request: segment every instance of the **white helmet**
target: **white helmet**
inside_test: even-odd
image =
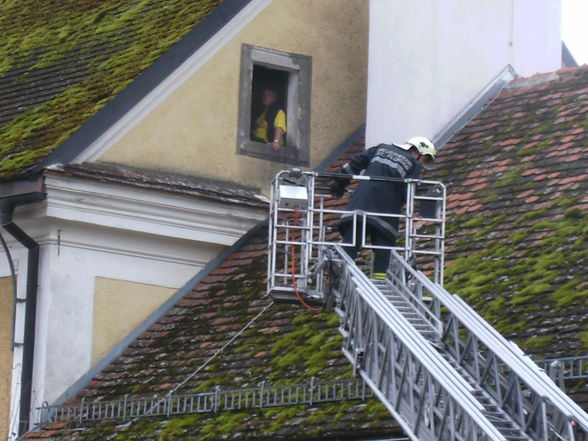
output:
[[[404,144],[400,146],[406,150],[408,150],[413,147],[416,148],[421,155],[429,155],[431,161],[435,161],[436,150],[433,142],[428,139],[424,137],[414,137],[410,139]]]

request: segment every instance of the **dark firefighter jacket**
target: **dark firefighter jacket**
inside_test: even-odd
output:
[[[341,173],[358,174],[364,169],[364,176],[377,177],[386,177],[408,179],[419,179],[421,168],[415,157],[408,151],[394,145],[380,144],[352,157],[350,161],[342,168]],[[370,181],[360,181],[357,188],[351,196],[346,210],[360,213],[364,212],[391,213],[399,213],[406,200],[406,184],[399,182]],[[368,219],[368,224],[395,238],[398,233],[399,218],[371,216]],[[348,227],[347,223],[353,221],[353,214],[344,214],[338,229],[342,230]]]

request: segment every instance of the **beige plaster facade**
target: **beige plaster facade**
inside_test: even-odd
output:
[[[12,329],[12,318],[13,302],[12,281],[12,277],[1,277],[0,280],[0,310],[0,439],[5,439],[8,434],[10,405],[11,401],[11,382],[13,353],[11,349]]]
[[[92,354],[92,366],[160,306],[174,294],[176,290],[168,288],[125,281],[97,277],[95,283],[95,289],[93,323]]]
[[[272,161],[236,154],[241,46],[245,44],[313,57],[310,116],[310,166],[314,167],[352,132],[365,122],[368,40],[368,0],[274,0],[186,81],[105,153],[99,160],[234,182],[265,189],[276,171],[290,166]]]

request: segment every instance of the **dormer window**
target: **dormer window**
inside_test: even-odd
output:
[[[241,64],[238,144],[238,153],[279,162],[304,165],[309,163],[310,95],[310,80],[311,58],[303,55],[286,53],[243,44]]]

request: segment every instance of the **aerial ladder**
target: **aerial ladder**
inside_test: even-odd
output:
[[[508,341],[459,297],[446,291],[443,286],[446,187],[440,182],[427,180],[406,180],[406,202],[402,213],[387,215],[399,218],[401,227],[397,245],[391,249],[391,259],[385,280],[373,280],[365,266],[360,267],[345,253],[344,246],[357,245],[342,243],[333,226],[343,214],[353,214],[353,229],[359,229],[363,249],[378,248],[366,243],[365,219],[371,215],[386,216],[380,213],[353,213],[346,211],[342,199],[332,197],[328,191],[328,182],[342,175],[294,170],[279,171],[272,184],[270,210],[268,264],[268,291],[276,301],[298,301],[311,309],[334,308],[340,317],[339,331],[343,337],[342,352],[411,439],[415,441],[487,441],[582,441],[588,438],[588,415],[556,385],[553,380],[512,342]],[[368,179],[385,180],[393,178],[378,178],[359,175],[349,176],[354,182]]]

